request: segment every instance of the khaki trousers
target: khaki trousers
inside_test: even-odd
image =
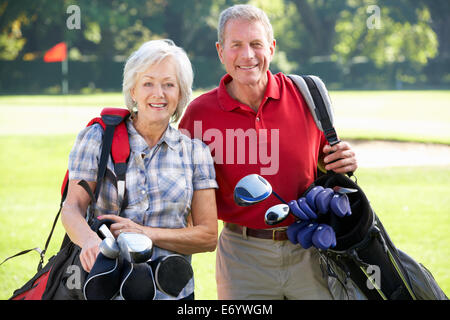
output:
[[[287,299],[298,300],[302,299],[319,300],[330,300],[332,297],[327,285],[327,279],[322,277],[317,250],[313,248],[305,250],[299,245],[295,245],[288,241],[276,241],[249,237],[245,238],[241,235],[233,232],[224,227],[219,238],[216,254],[216,278],[218,297],[219,301],[232,299],[241,300],[276,300]]]

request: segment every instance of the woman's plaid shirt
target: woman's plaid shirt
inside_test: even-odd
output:
[[[127,166],[126,179],[127,206],[119,215],[130,219],[139,224],[146,226],[164,228],[183,228],[187,226],[187,217],[190,211],[193,192],[200,189],[218,188],[215,178],[213,160],[210,154],[209,148],[198,139],[190,139],[169,125],[159,142],[154,147],[150,148],[144,139],[135,129],[131,120],[127,120],[127,124],[131,152]],[[69,157],[69,179],[76,180],[96,181],[102,143],[103,130],[99,124],[95,124],[80,131]],[[119,208],[116,185],[109,179],[104,179],[94,211],[96,216],[107,214],[119,214]],[[152,259],[174,253],[155,246]],[[192,280],[178,297],[188,296],[193,291],[194,285]],[[110,155],[107,165],[107,169],[114,173],[114,166]],[[158,291],[156,298],[168,298]],[[192,257],[185,256],[190,261]]]

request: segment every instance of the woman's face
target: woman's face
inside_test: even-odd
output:
[[[180,97],[180,90],[177,79],[175,67],[172,58],[168,57],[158,63],[151,66],[138,75],[138,78],[134,87],[131,91],[132,97],[136,101],[138,110],[138,121],[145,121],[145,123],[163,122],[167,124],[174,113],[178,104]]]

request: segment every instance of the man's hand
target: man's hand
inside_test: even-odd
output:
[[[341,173],[354,172],[358,167],[356,158],[355,153],[349,144],[342,141],[337,144],[333,146],[328,145],[324,146],[323,151],[325,155],[323,159],[325,166],[325,170],[331,170],[337,173]]]

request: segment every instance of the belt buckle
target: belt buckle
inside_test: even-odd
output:
[[[272,232],[272,240],[274,241],[278,241],[275,239],[275,235],[278,230],[277,229],[273,229]]]
[[[272,229],[272,240],[275,241],[284,241],[282,240],[275,239],[275,235],[277,231],[278,232],[286,231],[286,229],[284,228],[279,228],[275,229]]]

